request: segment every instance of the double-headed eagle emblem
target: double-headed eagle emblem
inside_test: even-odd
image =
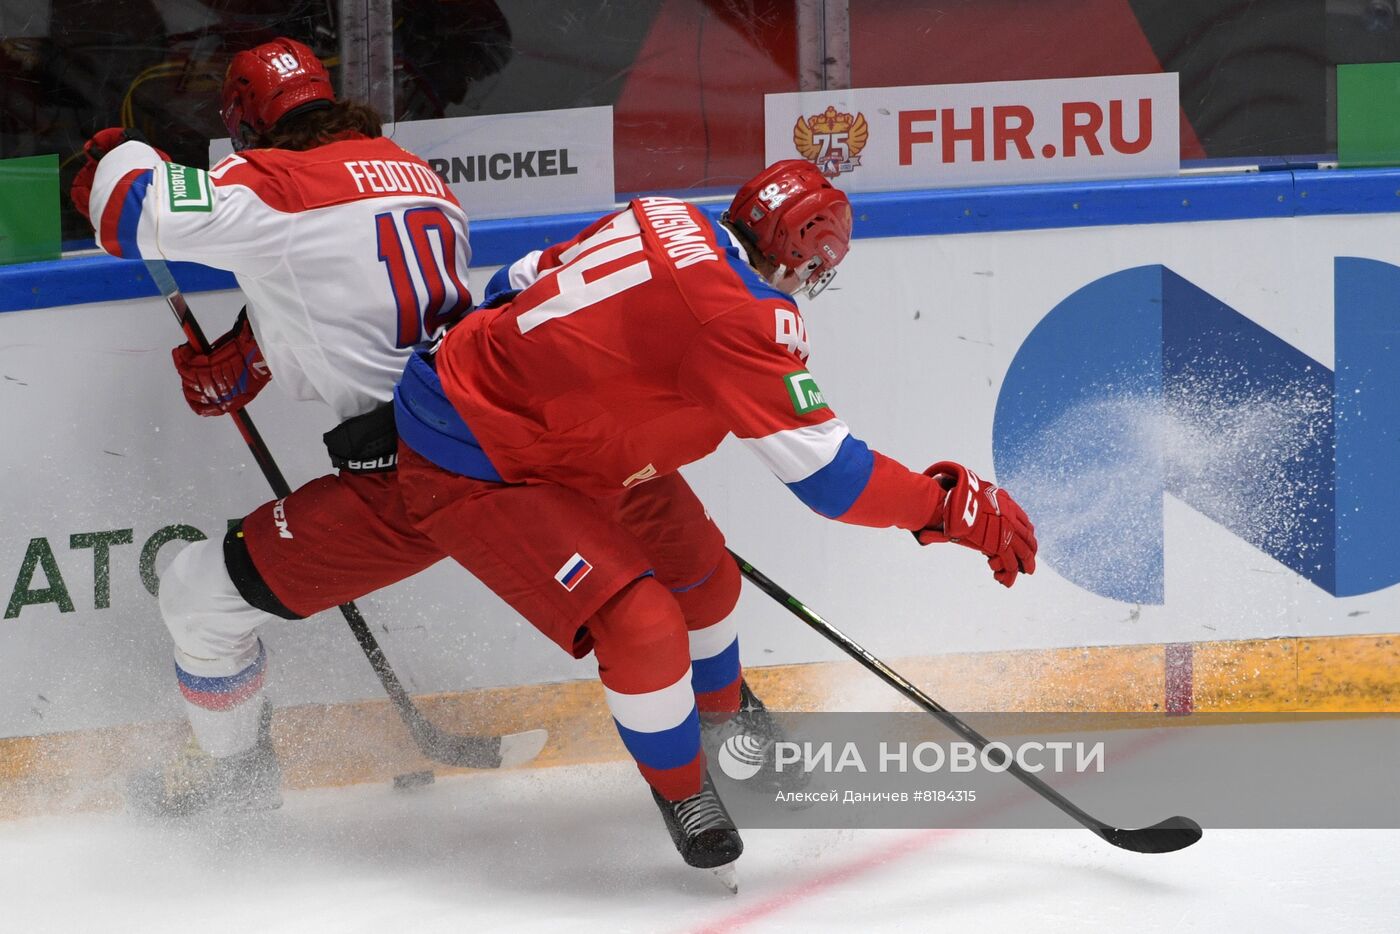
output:
[[[833,178],[844,172],[850,172],[860,165],[859,154],[868,142],[869,130],[866,119],[862,113],[851,114],[837,111],[834,106],[828,106],[823,113],[807,117],[799,116],[793,129],[793,143],[802,157],[814,163],[825,176]]]

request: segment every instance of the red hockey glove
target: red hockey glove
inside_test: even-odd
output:
[[[940,515],[936,515],[931,525],[913,534],[924,545],[949,541],[977,550],[988,557],[988,563],[997,581],[1010,588],[1019,573],[1033,573],[1038,545],[1034,535],[1034,527],[1023,510],[1006,491],[985,480],[961,465],[951,462],[938,462],[924,472],[948,490]]]
[[[70,199],[77,211],[90,220],[89,209],[91,190],[95,175],[97,164],[107,153],[122,143],[133,140],[144,142],[144,138],[137,130],[117,127],[102,130],[95,134],[84,144],[83,151],[86,161],[77,174],[70,188]],[[169,156],[157,148],[156,153],[165,161],[169,161]]]
[[[253,335],[245,309],[239,316],[233,328],[214,343],[208,354],[201,354],[189,342],[173,349],[172,355],[175,367],[180,375],[185,397],[192,410],[202,416],[216,416],[240,410],[271,380],[271,374]]]

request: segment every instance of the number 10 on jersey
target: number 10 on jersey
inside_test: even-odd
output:
[[[433,336],[443,327],[459,318],[471,306],[471,296],[457,269],[458,247],[456,234],[448,217],[438,207],[420,207],[401,212],[386,212],[375,216],[379,261],[385,265],[397,310],[397,347],[409,347]],[[426,295],[426,301],[420,304],[419,282]],[[417,282],[410,268],[409,255],[417,272]]]

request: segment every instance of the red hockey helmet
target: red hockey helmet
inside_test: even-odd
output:
[[[324,106],[335,99],[330,79],[325,67],[307,46],[295,40],[282,37],[236,54],[231,61],[222,87],[220,113],[236,149],[246,148],[256,136],[265,133],[281,119],[294,110],[313,104]]]
[[[828,285],[849,248],[853,217],[847,195],[830,183],[811,162],[795,159],[775,162],[738,190],[725,217],[751,240],[764,257],[777,266],[771,283],[792,293],[804,291],[814,297]]]

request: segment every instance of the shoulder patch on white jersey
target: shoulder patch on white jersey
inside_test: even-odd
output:
[[[167,178],[167,193],[169,209],[173,212],[212,212],[212,195],[208,175],[205,171],[167,161],[165,167]]]

